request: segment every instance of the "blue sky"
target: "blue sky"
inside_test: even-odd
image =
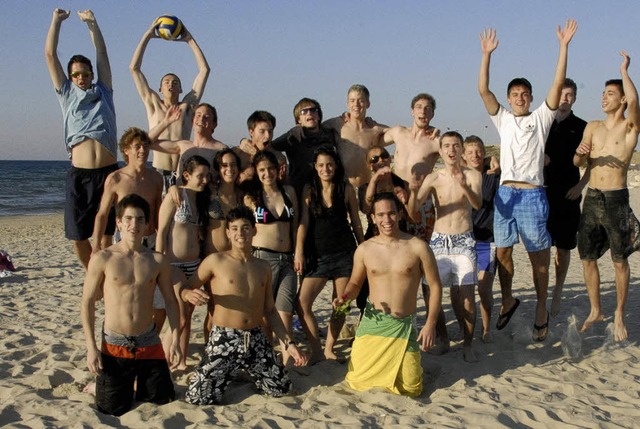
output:
[[[463,1],[248,1],[82,1],[4,0],[2,4],[3,24],[0,28],[0,88],[3,105],[0,117],[0,159],[67,159],[63,144],[61,114],[44,61],[44,43],[54,7],[77,10],[92,8],[102,29],[110,54],[119,133],[131,126],[147,127],[146,115],[128,70],[131,57],[144,31],[157,16],[168,12],[181,18],[203,50],[212,70],[203,100],[218,107],[219,125],[214,136],[232,147],[246,134],[246,117],[256,109],[268,110],[277,117],[276,137],[294,125],[292,107],[302,96],[318,99],[328,119],[344,111],[347,88],[354,83],[363,83],[372,91],[369,115],[382,123],[411,125],[410,100],[418,92],[430,92],[438,102],[433,125],[487,138],[488,144],[495,144],[497,138],[476,90],[480,53],[478,33],[487,26],[497,27],[500,44],[492,59],[491,87],[501,102],[505,102],[506,85],[513,76],[526,76],[533,84],[535,105],[543,101],[552,79],[558,50],[555,28],[571,16],[578,20],[579,28],[570,47],[568,73],[579,85],[578,100],[573,110],[586,120],[601,118],[600,97],[605,79],[619,77],[619,49],[627,50],[631,56],[631,76],[640,84],[640,3],[633,1]],[[177,73],[188,87],[196,74],[195,62],[187,44],[153,39],[146,52],[142,70],[154,86],[168,70]],[[94,60],[95,56],[85,24],[74,15],[63,23],[58,53],[63,64],[75,53],[82,53]]]

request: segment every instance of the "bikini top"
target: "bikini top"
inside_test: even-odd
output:
[[[254,210],[254,215],[256,223],[263,224],[268,224],[276,222],[288,222],[292,221],[294,216],[294,212],[292,204],[285,191],[280,190],[284,200],[284,208],[281,214],[277,215],[269,211],[266,207],[261,207],[258,204]]]
[[[191,208],[186,188],[182,188],[182,200],[180,206],[178,206],[176,211],[174,215],[174,221],[178,223],[185,224],[191,224],[198,225],[198,221],[197,216],[194,216]]]
[[[211,200],[208,208],[208,212],[211,219],[216,220],[220,220],[225,218],[225,214],[223,210],[222,204],[218,196],[214,195]]]

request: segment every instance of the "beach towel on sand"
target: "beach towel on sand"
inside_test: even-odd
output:
[[[411,315],[404,318],[398,319],[374,309],[370,302],[367,302],[363,317],[357,330],[351,353],[346,380],[353,390],[361,391],[376,387],[384,388],[392,393],[413,396],[419,395],[422,391],[422,376],[421,357],[417,340],[417,334],[413,324],[416,315]]]

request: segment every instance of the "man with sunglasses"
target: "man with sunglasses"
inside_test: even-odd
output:
[[[302,98],[294,107],[293,114],[297,125],[278,138],[272,141],[271,148],[286,153],[289,163],[289,182],[294,188],[298,197],[300,198],[303,186],[312,179],[314,174],[313,159],[315,150],[320,146],[335,147],[338,137],[335,131],[321,126],[322,116],[322,110],[320,104],[315,100],[308,98]]]
[[[81,55],[74,55],[67,64],[68,79],[57,55],[57,49],[61,23],[70,16],[70,11],[58,9],[54,10],[45,45],[45,55],[48,68],[63,114],[65,144],[72,164],[66,179],[65,230],[65,236],[73,242],[75,251],[82,265],[87,268],[92,249],[89,239],[94,229],[94,220],[98,211],[106,177],[117,168],[117,134],[110,65],[104,40],[92,10],[77,12],[80,19],[86,23],[96,51],[97,82],[93,83],[94,75],[91,60]],[[115,212],[111,211],[102,247],[108,247],[115,229]]]

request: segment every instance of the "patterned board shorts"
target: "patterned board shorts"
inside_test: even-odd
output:
[[[205,349],[203,359],[196,369],[187,390],[185,400],[190,403],[195,404],[208,405],[218,403],[222,400],[223,394],[232,380],[232,374],[240,369],[246,370],[253,378],[257,387],[270,396],[278,397],[289,393],[291,386],[291,381],[285,369],[276,356],[261,327],[257,327],[250,330],[243,330],[214,326]]]
[[[438,267],[439,274],[442,286],[452,286],[473,285],[477,284],[477,256],[475,246],[476,242],[471,232],[460,234],[443,234],[438,232],[434,232],[431,239],[430,246],[434,254]]]

